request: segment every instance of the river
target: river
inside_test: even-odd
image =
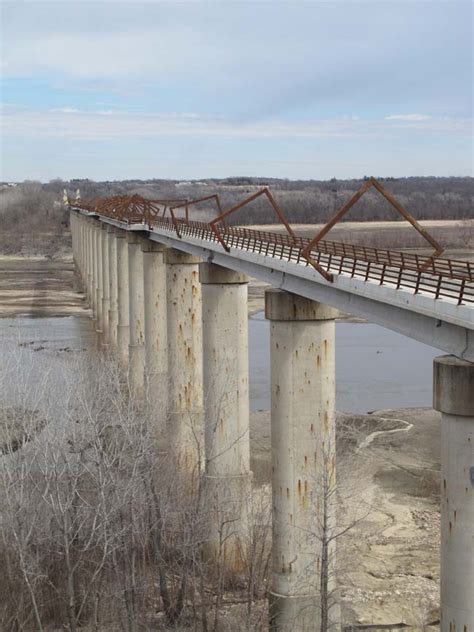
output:
[[[382,409],[432,406],[432,360],[440,351],[373,324],[341,321],[336,323],[337,410],[359,413]],[[49,381],[64,381],[74,366],[72,359],[95,348],[96,340],[91,321],[83,316],[34,318],[22,317],[0,319],[0,357],[5,381],[1,384],[1,405],[15,405],[14,399],[18,396],[18,387],[11,388],[11,383],[20,373],[14,368],[21,363],[23,390],[33,401],[47,374]],[[261,312],[249,319],[250,395],[251,410],[266,410],[270,408],[269,326]],[[25,390],[25,379],[29,386]]]

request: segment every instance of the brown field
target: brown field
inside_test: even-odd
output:
[[[329,240],[381,248],[398,250],[413,249],[424,252],[426,251],[426,243],[413,227],[407,223],[398,221],[373,221],[371,222],[344,222],[337,225],[328,233],[325,239]],[[444,256],[469,260],[474,260],[474,219],[472,220],[434,220],[421,222],[422,227],[428,230],[433,237],[446,249]],[[298,236],[310,238],[315,236],[322,228],[324,224],[292,224],[292,228]],[[275,224],[260,225],[256,224],[247,227],[257,230],[264,230],[281,233],[285,232],[284,226]]]

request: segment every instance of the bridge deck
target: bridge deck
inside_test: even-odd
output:
[[[220,229],[221,237],[230,251],[225,250],[210,226],[206,223],[178,221],[161,217],[145,222],[139,217],[131,217],[124,221],[85,210],[77,206],[72,209],[130,231],[141,231],[147,233],[150,239],[199,256],[204,259],[264,280],[277,287],[327,303],[344,311],[359,316],[467,360],[474,362],[474,269],[469,262],[422,256],[325,241],[321,241],[312,252],[312,257],[326,270],[334,274],[334,283],[327,282],[300,253],[309,240],[302,238],[292,239],[287,235],[232,226]]]

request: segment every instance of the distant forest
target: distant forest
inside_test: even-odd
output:
[[[210,179],[195,181],[161,180],[133,180],[96,182],[88,179],[64,181],[57,179],[45,184],[28,181],[14,186],[0,185],[0,223],[5,230],[27,220],[30,225],[36,223],[46,229],[49,224],[64,223],[64,216],[58,203],[62,198],[63,189],[67,189],[73,199],[78,188],[83,199],[105,196],[136,193],[151,199],[168,198],[194,199],[215,193],[220,195],[224,209],[230,207],[264,186],[268,185],[291,223],[321,223],[327,221],[334,213],[362,184],[364,180],[291,180],[267,178],[235,177],[224,179]],[[397,200],[418,219],[474,219],[474,177],[411,177],[407,178],[378,178]],[[377,191],[369,190],[344,219],[353,221],[396,220],[401,218]],[[234,222],[246,224],[277,222],[276,217],[267,200],[261,198],[235,213]],[[216,215],[215,207],[203,202],[195,208],[194,215],[197,219],[209,219]]]
[[[351,196],[362,184],[364,180],[343,180],[333,179],[328,181],[308,180],[295,181],[269,178],[236,177],[224,179],[212,179],[188,182],[164,180],[100,182],[85,180],[70,181],[67,186],[73,190],[80,188],[82,198],[136,192],[147,198],[199,198],[214,192],[220,195],[224,208],[229,208],[263,186],[269,187],[291,223],[321,223],[327,221]],[[379,178],[385,187],[418,219],[461,219],[474,217],[474,178],[457,178],[414,177],[410,178]],[[365,194],[345,219],[354,221],[385,220],[396,220],[400,217],[378,192],[371,190]],[[265,199],[261,198],[237,212],[234,221],[247,224],[276,222],[277,218]],[[214,209],[201,204],[200,208],[211,218],[214,214]],[[52,182],[44,186],[48,190],[55,188],[60,191],[61,183]]]

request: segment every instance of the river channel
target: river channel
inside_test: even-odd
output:
[[[339,321],[336,328],[337,410],[362,414],[379,409],[432,406],[432,360],[440,351],[373,324]],[[9,380],[17,379],[20,374],[15,368],[21,365],[21,378],[29,387],[21,389],[34,398],[47,374],[48,381],[59,382],[68,378],[68,372],[74,370],[75,363],[71,361],[79,354],[86,354],[96,348],[96,340],[91,321],[84,316],[34,318],[22,317],[0,319],[0,358],[4,374],[1,386],[1,405],[15,405],[16,388],[10,388]],[[252,410],[268,410],[270,405],[269,325],[261,312],[249,318],[250,404]]]

